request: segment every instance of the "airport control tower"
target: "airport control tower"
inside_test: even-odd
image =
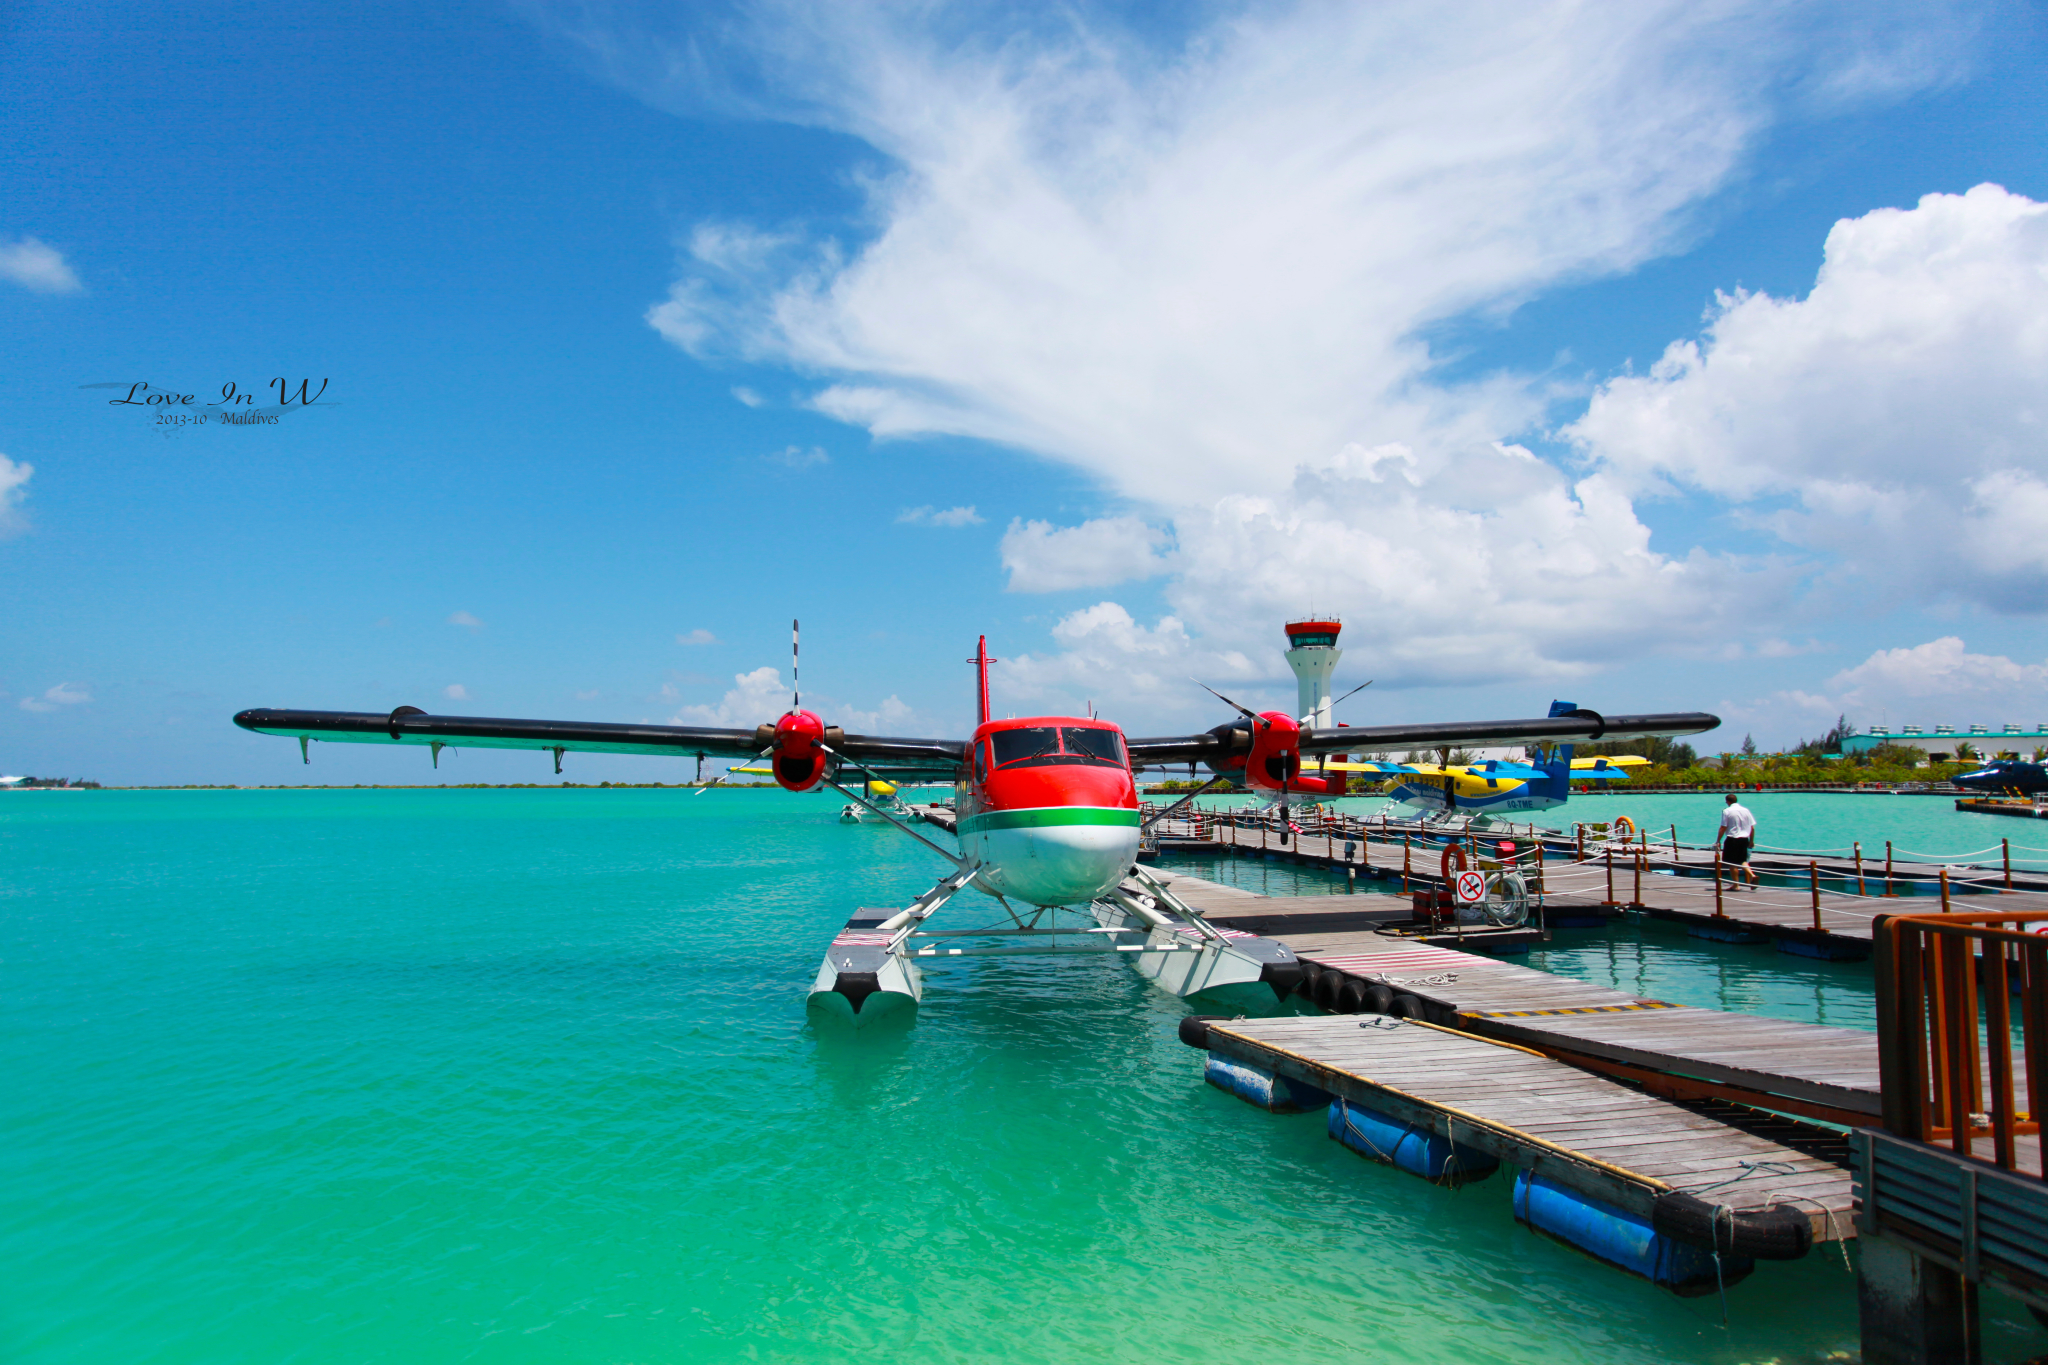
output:
[[[1312,728],[1320,730],[1333,727],[1330,679],[1343,652],[1336,646],[1342,623],[1336,616],[1320,616],[1286,622],[1285,630],[1290,646],[1285,656],[1298,681],[1299,699],[1296,715]]]

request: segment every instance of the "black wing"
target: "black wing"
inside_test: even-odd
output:
[[[258,733],[316,741],[425,746],[437,744],[458,748],[498,748],[653,755],[682,758],[754,758],[769,746],[772,726],[753,730],[430,715],[415,708],[402,707],[388,714],[260,709],[245,710],[233,717],[237,725]],[[897,776],[928,775],[950,780],[959,770],[967,745],[962,741],[846,735],[828,732],[828,743],[841,755]]]
[[[1305,754],[1589,742],[1698,734],[1718,727],[1721,719],[1709,713],[1673,713],[1606,717],[1582,708],[1562,716],[1516,720],[1419,724],[1301,731],[1300,750]],[[1196,735],[1126,741],[1135,767],[1156,767],[1215,762],[1248,754],[1252,736],[1247,723],[1239,722]]]

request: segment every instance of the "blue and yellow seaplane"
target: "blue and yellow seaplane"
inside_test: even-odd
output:
[[[1386,794],[1395,800],[1427,810],[1485,816],[1546,809],[1565,804],[1574,782],[1627,781],[1629,768],[1645,766],[1649,760],[1633,755],[1575,758],[1572,743],[1536,748],[1530,763],[1492,760],[1460,765],[1436,765],[1370,761],[1326,763],[1327,771],[1391,777],[1396,780]],[[1553,701],[1549,716],[1562,717],[1582,714],[1573,702]]]

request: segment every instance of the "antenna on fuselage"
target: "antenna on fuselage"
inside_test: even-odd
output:
[[[999,661],[986,654],[986,635],[978,636],[977,655],[967,661],[977,666],[979,724],[987,724],[991,719],[991,713],[988,671],[988,664]]]

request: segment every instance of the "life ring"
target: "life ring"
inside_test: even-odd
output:
[[[1464,849],[1460,844],[1452,843],[1446,845],[1441,861],[1441,874],[1446,890],[1454,886],[1456,874],[1453,870],[1452,865],[1455,859],[1457,873],[1464,871],[1468,865]]]
[[[1615,818],[1612,824],[1615,831],[1622,834],[1624,841],[1634,840],[1638,832],[1637,826],[1629,816],[1622,815]]]

